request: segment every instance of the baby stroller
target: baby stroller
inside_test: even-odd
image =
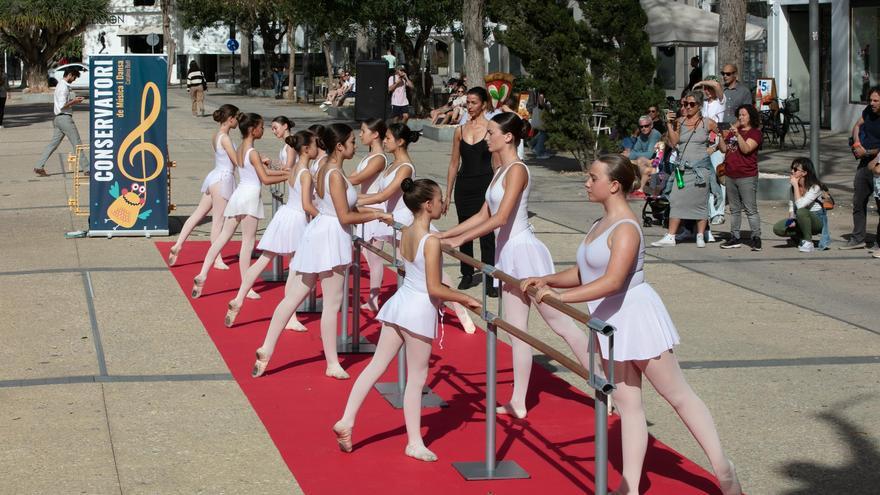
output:
[[[652,175],[647,185],[648,193],[642,209],[642,219],[644,227],[649,227],[653,225],[659,225],[667,229],[669,222],[670,205],[668,198],[664,193],[666,183],[669,177],[669,169],[668,158],[664,157],[658,172]]]

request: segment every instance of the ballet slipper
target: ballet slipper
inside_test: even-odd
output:
[[[527,416],[527,410],[518,410],[509,403],[500,406],[496,407],[496,414],[501,415],[508,415],[513,417],[517,419],[525,419]]]
[[[225,264],[221,257],[218,256],[215,260],[214,265],[213,263],[213,268],[217,270],[229,270],[229,266]]]
[[[716,473],[717,478],[723,495],[742,495],[742,488],[737,476],[734,464],[728,459],[729,469],[727,473]]]
[[[437,456],[423,445],[416,445],[408,444],[405,450],[405,454],[410,457],[423,461],[428,462],[434,462],[438,460]]]
[[[372,300],[368,300],[368,301],[362,304],[360,308],[365,311],[373,312],[374,313],[378,312],[378,308],[376,302]]]
[[[235,300],[233,300],[228,303],[228,309],[226,313],[225,320],[224,322],[226,327],[231,328],[234,324],[235,320],[241,309],[241,305],[235,303]]]
[[[328,365],[325,371],[326,376],[341,380],[345,380],[350,378],[349,374],[337,363],[333,365]]]
[[[172,247],[170,250],[168,258],[168,265],[170,266],[174,266],[177,260],[179,253],[181,249],[180,247],[174,248],[176,247]]]
[[[268,365],[269,361],[269,357],[265,356],[264,352],[261,348],[256,350],[256,360],[253,366],[252,371],[252,377],[257,378],[264,375]]]
[[[309,330],[301,323],[297,319],[295,314],[288,322],[285,327],[285,329],[297,332],[306,332]]]
[[[352,452],[352,428],[344,425],[339,421],[334,425],[332,429],[336,437],[337,442],[341,451],[348,453]]]
[[[191,292],[191,297],[194,299],[198,298],[201,296],[203,288],[204,288],[205,280],[204,278],[195,277],[193,280],[193,286]]]
[[[256,300],[260,300],[261,296],[256,292],[252,289],[251,288],[246,296],[247,299]]]
[[[466,309],[462,305],[457,303],[453,303],[452,306],[455,313],[463,328],[466,333],[471,334],[475,333],[476,327]]]

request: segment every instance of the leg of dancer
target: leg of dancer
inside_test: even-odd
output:
[[[202,291],[210,268],[222,249],[234,234],[243,216],[236,217],[227,217],[224,222],[223,227],[217,239],[213,241],[204,260],[199,274],[194,279],[191,295],[194,299],[200,297]]]
[[[220,184],[214,184],[209,189],[211,193],[212,201],[212,208],[211,210],[212,222],[210,234],[210,239],[212,243],[220,234],[222,230],[224,214],[228,201],[219,192]],[[228,270],[229,268],[222,259],[222,256],[218,256],[214,261],[213,268],[220,270]]]
[[[301,303],[306,298],[317,282],[318,274],[302,274],[291,271],[285,288],[285,296],[275,309],[263,343],[256,351],[256,361],[253,367],[252,376],[256,378],[264,374],[281,333]]]
[[[250,262],[256,240],[256,234],[259,222],[257,218],[249,215],[245,215],[241,222],[242,239],[241,242],[239,256],[239,268],[241,280],[244,280],[245,275],[251,263]],[[260,300],[259,294],[251,288],[248,292],[246,297],[250,299]]]
[[[320,273],[319,278],[321,283],[323,304],[320,327],[321,331],[322,346],[327,364],[325,375],[339,379],[348,379],[349,375],[342,367],[339,362],[336,347],[338,317],[341,309],[342,301],[344,295],[343,288],[348,266],[338,266],[331,271]]]
[[[225,318],[225,326],[232,327],[238,314],[242,307],[246,297],[256,280],[265,269],[275,258],[279,254],[265,251],[260,256],[247,270],[235,298],[228,303],[228,309]],[[295,311],[285,327],[286,329],[303,332],[308,329],[298,321],[297,315]],[[288,285],[286,282],[285,290],[286,295]],[[289,282],[291,277],[287,277]]]
[[[367,261],[369,271],[370,289],[368,300],[362,304],[361,309],[373,312],[377,312],[379,307],[379,302],[378,300],[382,285],[385,266],[383,258],[368,250],[364,250],[364,255]],[[378,249],[382,249],[384,242],[380,240],[374,240],[370,243]]]
[[[168,260],[170,266],[174,265],[184,244],[195,228],[210,211],[212,219],[209,241],[214,242],[220,234],[225,223],[223,213],[226,207],[227,201],[219,194],[220,182],[210,185],[209,192],[203,194],[196,209],[185,222],[175,243],[171,248]],[[228,267],[218,255],[212,267],[219,270],[228,270]]]

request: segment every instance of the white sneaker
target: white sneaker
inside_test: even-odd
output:
[[[706,242],[711,243],[717,242],[714,236],[710,230],[706,235]]]
[[[676,244],[675,236],[672,234],[666,233],[663,238],[651,244],[654,247],[668,247],[675,246]]]
[[[798,248],[799,252],[809,253],[814,251],[814,246],[812,242],[813,241],[806,240],[802,240]]]
[[[706,247],[706,243],[704,239],[704,235],[698,234],[696,237],[696,244],[698,248],[704,248]]]

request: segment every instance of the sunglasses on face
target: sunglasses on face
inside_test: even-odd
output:
[[[651,126],[650,124],[646,125],[641,125],[640,123],[639,128],[644,129],[650,128]]]
[[[682,107],[693,108],[697,106],[697,103],[695,102],[682,102]]]
[[[801,172],[804,170],[796,168],[792,168],[791,171],[792,174],[797,172]]]
[[[655,109],[651,109],[647,111],[649,112],[647,113],[657,113],[657,110]]]
[[[730,76],[736,73],[734,72],[726,72],[722,71],[721,74],[723,76]]]

